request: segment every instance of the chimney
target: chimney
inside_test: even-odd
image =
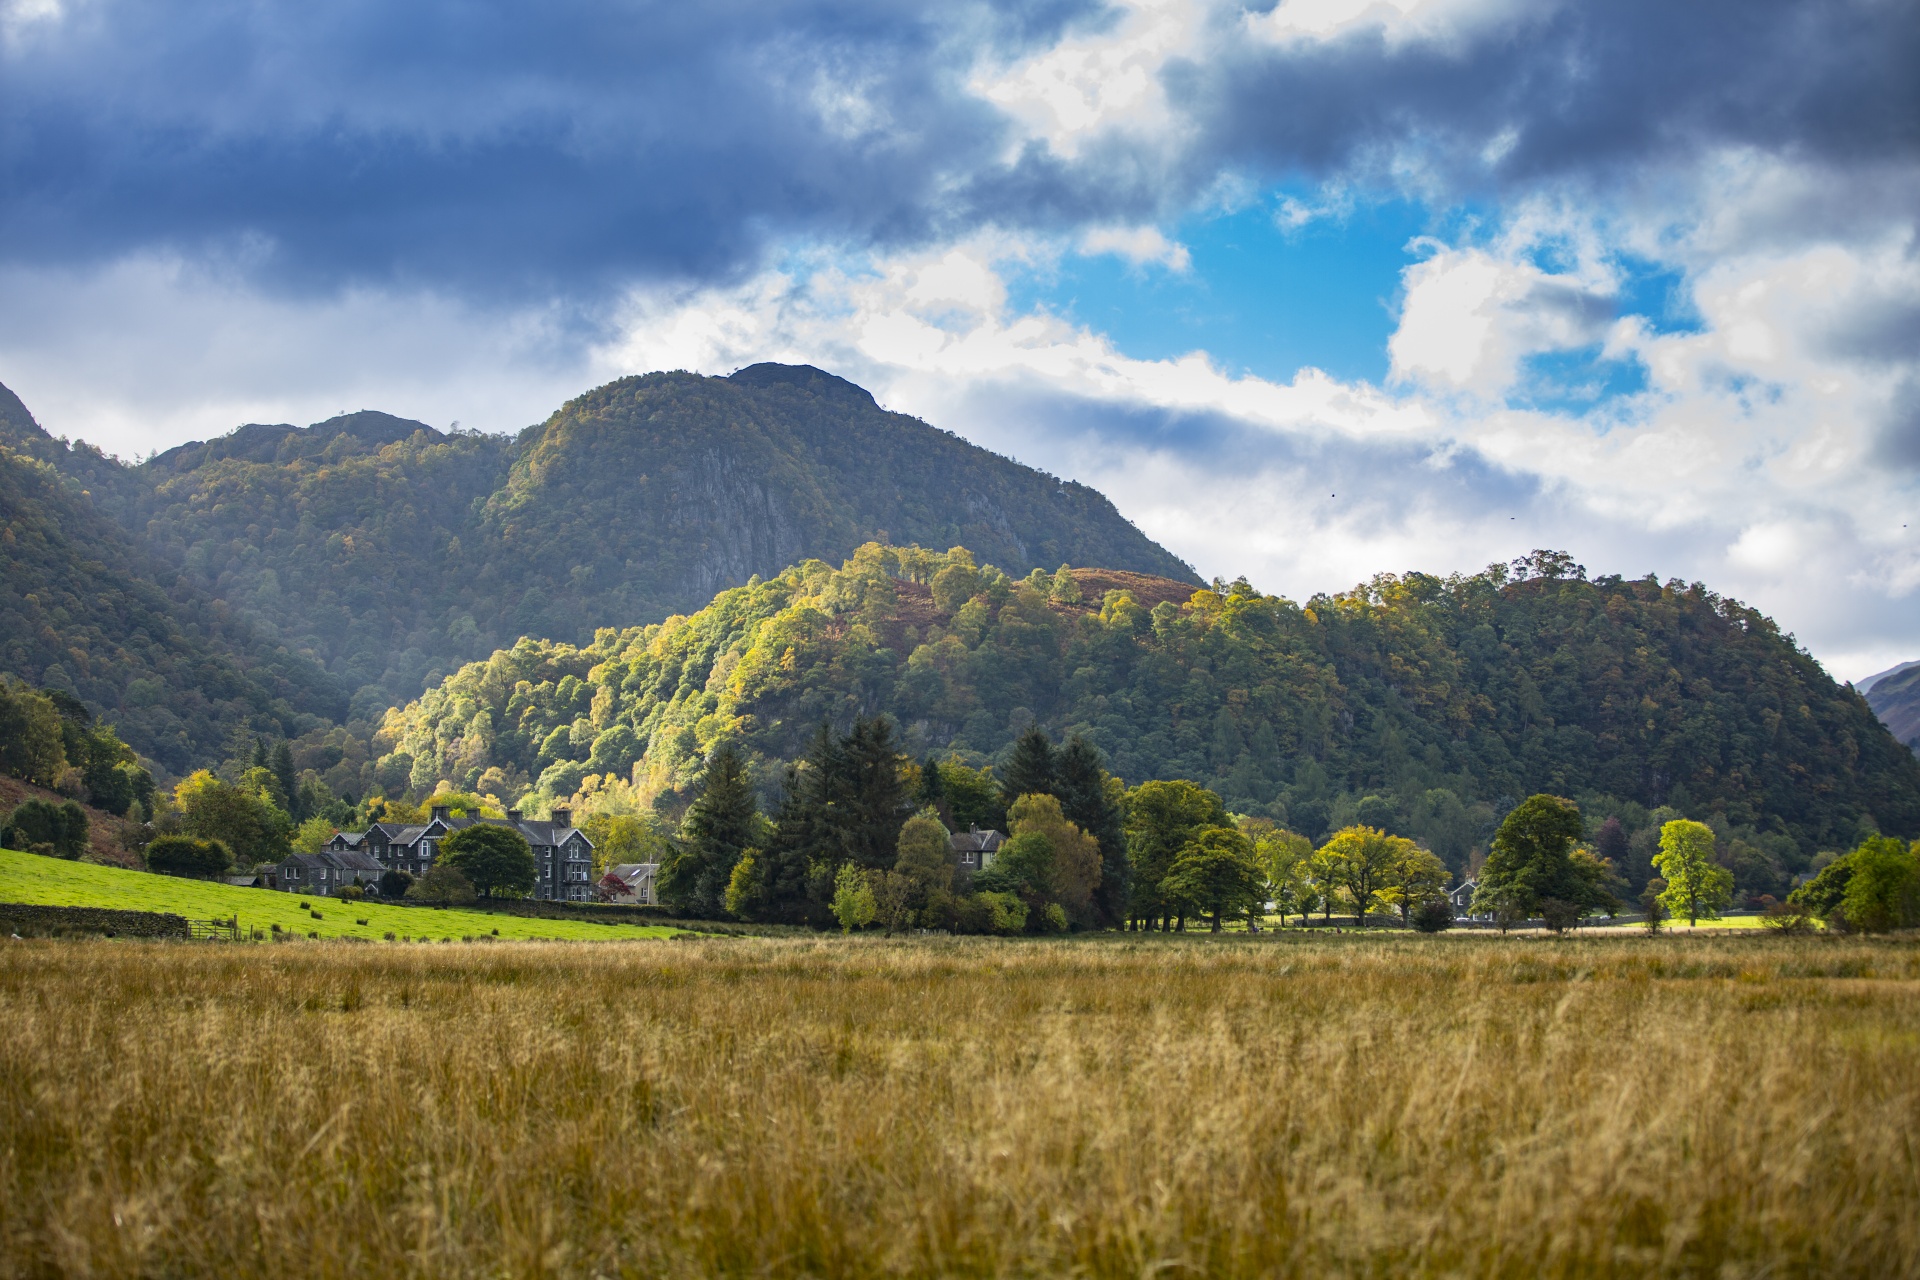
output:
[[[556,807],[551,810],[551,824],[558,829],[566,829],[570,827],[571,812],[569,807]]]
[[[449,818],[450,807],[446,805],[435,805],[431,807],[431,816],[432,820],[447,821]]]
[[[522,811],[515,808],[511,808],[506,811],[506,817],[509,822],[519,822],[522,817]]]

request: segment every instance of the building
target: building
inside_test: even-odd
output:
[[[455,831],[478,824],[505,826],[518,831],[528,842],[535,856],[536,876],[533,898],[544,900],[588,901],[592,899],[592,844],[585,833],[571,826],[571,811],[565,807],[553,808],[550,820],[526,820],[518,809],[508,810],[505,818],[451,817],[449,806],[433,806],[426,824],[372,823],[365,832],[339,833],[326,848],[332,854],[337,843],[342,853],[358,850],[381,869],[399,869],[418,879],[437,861],[440,842]]]
[[[1471,904],[1478,887],[1478,879],[1468,878],[1459,885],[1447,891],[1447,895],[1452,904],[1456,919],[1470,919],[1489,920],[1493,917],[1488,914],[1474,916],[1471,911]]]
[[[376,886],[385,868],[362,852],[327,848],[316,854],[291,854],[278,865],[272,874],[283,891],[320,896],[336,896],[339,889],[358,883],[364,886]]]
[[[1006,837],[995,830],[982,831],[976,826],[971,826],[968,832],[951,834],[949,843],[959,869],[964,872],[974,872],[984,870],[990,866]]]
[[[658,863],[616,864],[600,881],[598,887],[601,897],[611,903],[629,905],[657,905],[657,884]]]

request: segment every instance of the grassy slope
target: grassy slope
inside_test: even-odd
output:
[[[499,934],[502,939],[607,940],[669,937],[680,931],[666,927],[519,918],[488,913],[348,902],[203,882],[0,850],[0,901],[40,905],[65,905],[176,913],[194,919],[237,917],[241,927],[269,930],[273,923],[302,935],[380,939],[389,931],[398,936],[445,938]],[[299,906],[308,902],[325,917],[317,921]]]

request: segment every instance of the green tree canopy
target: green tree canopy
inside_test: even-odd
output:
[[[1659,852],[1652,861],[1668,885],[1660,896],[1661,903],[1676,917],[1684,916],[1692,927],[1701,918],[1716,918],[1732,899],[1733,874],[1714,860],[1715,838],[1712,829],[1702,823],[1682,819],[1666,822],[1661,828]]]
[[[1842,903],[1846,926],[1865,932],[1881,932],[1920,925],[1920,845],[1911,846],[1895,838],[1882,836],[1867,839],[1848,856],[1852,868],[1845,887]]]
[[[177,784],[174,794],[176,813],[169,818],[178,824],[178,833],[221,841],[242,865],[251,866],[262,862],[279,861],[289,850],[293,824],[258,781],[229,784],[206,770],[199,770]]]
[[[1507,816],[1494,836],[1488,858],[1480,876],[1473,909],[1522,920],[1539,916],[1558,929],[1575,921],[1586,910],[1613,905],[1613,899],[1603,883],[1596,881],[1591,861],[1576,862],[1572,852],[1584,833],[1584,821],[1576,803],[1560,797],[1537,793],[1521,803]]]
[[[1414,848],[1412,841],[1362,824],[1344,828],[1330,837],[1315,855],[1315,865],[1321,881],[1346,899],[1354,910],[1357,924],[1364,926],[1366,915],[1378,904],[1380,892],[1388,886],[1396,868]]]
[[[175,834],[157,836],[147,845],[146,856],[148,867],[157,873],[194,878],[212,878],[224,874],[232,864],[232,854],[220,840]]]
[[[71,860],[81,858],[88,846],[89,820],[85,811],[72,800],[58,803],[31,797],[18,805],[0,826],[0,846],[28,852],[42,853]]]
[[[441,841],[439,863],[460,872],[482,897],[520,897],[532,892],[537,882],[537,867],[530,845],[520,832],[510,827],[488,823],[476,823],[453,832]]]
[[[1182,848],[1162,882],[1160,891],[1184,913],[1210,915],[1212,932],[1220,933],[1224,916],[1251,913],[1265,902],[1266,877],[1250,840],[1233,827],[1219,826],[1198,831]]]
[[[1218,795],[1188,780],[1144,782],[1127,793],[1126,833],[1131,879],[1130,917],[1144,922],[1177,914],[1180,905],[1162,891],[1162,882],[1181,853],[1199,831],[1227,825],[1228,815]]]

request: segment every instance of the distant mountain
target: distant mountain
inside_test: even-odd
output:
[[[75,694],[115,725],[134,748],[176,774],[221,754],[236,736],[251,732],[273,737],[297,733],[345,713],[346,700],[333,679],[307,659],[263,638],[227,608],[136,544],[120,525],[102,515],[80,476],[120,480],[118,465],[85,448],[75,450],[46,435],[14,395],[0,387],[0,663],[0,671]]]
[[[1409,573],[1299,605],[1235,584],[1223,594],[1163,578],[1076,569],[1063,581],[1038,572],[1025,581],[978,570],[969,559],[868,546],[840,570],[815,561],[716,597],[707,608],[668,624],[600,633],[589,647],[528,640],[462,670],[387,720],[365,775],[554,799],[613,779],[670,800],[696,783],[705,753],[723,736],[743,742],[770,783],[821,723],[886,712],[901,725],[906,749],[993,760],[1027,724],[1090,735],[1128,783],[1178,776],[1204,781],[1240,812],[1263,814],[1312,834],[1356,819],[1421,836],[1456,867],[1516,800],[1538,790],[1576,796],[1645,830],[1657,805],[1713,819],[1790,873],[1819,848],[1851,847],[1867,814],[1884,830],[1920,836],[1920,761],[1895,742],[1854,692],[1836,684],[1766,617],[1699,587],[1586,576],[1562,556],[1538,553],[1520,568],[1445,579]]]
[[[1854,683],[1857,690],[1863,694],[1867,694],[1880,682],[1890,677],[1920,666],[1920,659],[1901,663]]]
[[[1920,755],[1920,662],[1905,664],[1874,679],[1867,688],[1866,697],[1867,703],[1895,737]]]
[[[1072,561],[1197,580],[1190,568],[1139,532],[1099,492],[1028,468],[905,415],[883,411],[861,387],[809,366],[760,364],[723,378],[664,372],[622,379],[581,396],[515,438],[443,431],[382,413],[356,412],[308,427],[248,425],[216,440],[182,446],[129,469],[84,447],[65,449],[54,465],[83,479],[140,544],[278,643],[312,658],[354,693],[354,714],[372,717],[468,660],[527,635],[586,642],[598,627],[648,622],[700,608],[715,592],[812,556],[840,560],[870,538],[942,548],[964,543],[1014,574]]]

